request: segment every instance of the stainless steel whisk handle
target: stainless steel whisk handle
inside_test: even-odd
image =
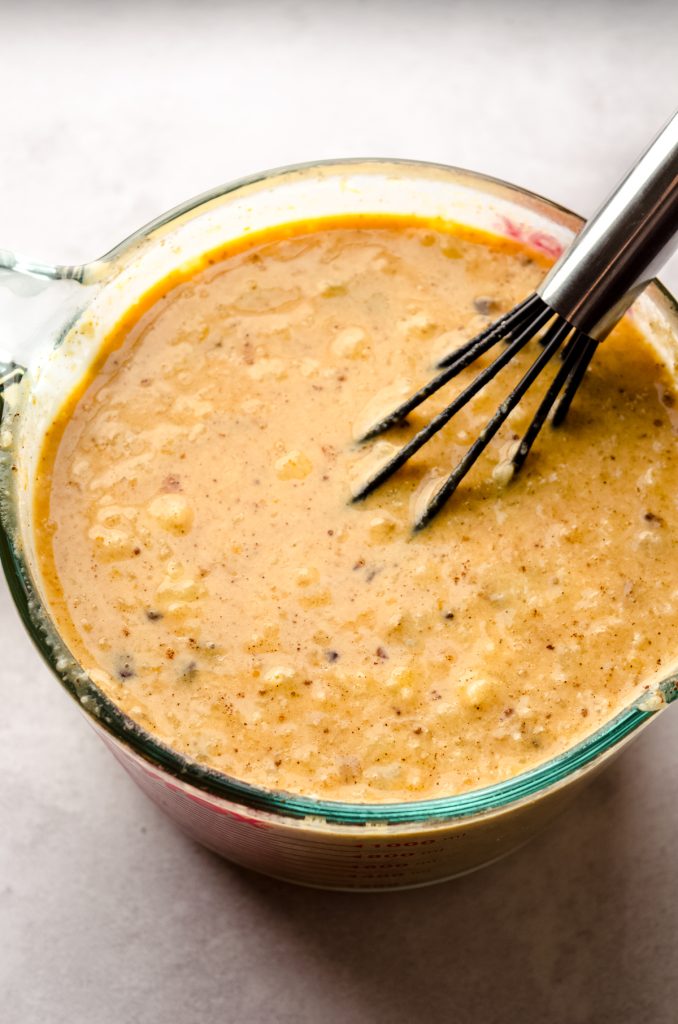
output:
[[[640,292],[669,258],[678,244],[678,112],[676,112],[625,177],[589,221],[553,267],[536,292],[547,304],[574,326],[599,342],[606,336]]]

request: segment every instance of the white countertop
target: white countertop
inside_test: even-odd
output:
[[[51,677],[23,632],[5,586],[0,589],[0,771],[0,1018],[7,1024],[202,1024],[211,1020],[244,1024],[410,1024],[416,1022],[674,1024],[678,1014],[678,901],[676,890],[678,712],[670,710],[544,835],[502,863],[442,887],[397,894],[347,895],[302,890],[236,869],[190,842],[135,789]],[[256,169],[316,158],[359,155],[407,156],[469,166],[522,184],[587,214],[678,102],[678,8],[674,2],[441,2],[272,2],[24,3],[0,0],[0,245],[38,259],[77,263],[100,254],[140,224],[195,192]],[[663,277],[678,289],[676,261]]]

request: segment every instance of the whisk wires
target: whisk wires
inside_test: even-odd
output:
[[[445,357],[437,365],[440,371],[426,384],[368,430],[360,440],[368,441],[404,421],[408,414],[501,341],[507,345],[451,402],[405,444],[354,493],[353,501],[363,500],[392,476],[486,386],[542,328],[547,327],[541,341],[541,350],[528,369],[488,421],[480,434],[431,498],[414,525],[415,531],[425,527],[449,499],[511,413],[557,352],[561,351],[562,361],[511,460],[510,473],[515,473],[521,468],[550,412],[560,395],[552,420],[554,427],[562,423],[596,348],[596,343],[559,316],[535,293],[470,341]]]

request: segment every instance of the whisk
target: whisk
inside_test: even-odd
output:
[[[562,423],[599,343],[603,340],[672,253],[678,240],[678,115],[677,111],[548,273],[536,291],[478,335],[436,363],[437,375],[373,426],[359,440],[368,441],[404,421],[413,410],[501,341],[507,343],[497,356],[447,406],[390,458],[353,496],[353,501],[362,500],[384,483],[486,386],[538,332],[543,330],[539,354],[429,501],[412,527],[417,531],[427,525],[447,502],[517,404],[559,351],[562,360],[510,462],[509,475],[519,471],[554,405],[551,423],[555,427]]]

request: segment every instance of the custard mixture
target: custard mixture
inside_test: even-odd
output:
[[[351,505],[351,494],[372,470],[459,391],[487,356],[375,444],[358,446],[354,439],[432,373],[432,364],[531,292],[546,272],[544,258],[509,241],[425,222],[374,217],[292,225],[206,257],[200,268],[156,287],[108,338],[98,361],[51,427],[42,452],[36,500],[37,543],[48,606],[67,645],[95,682],[132,718],[168,745],[200,762],[262,787],[351,802],[391,802],[446,796],[509,778],[567,749],[610,719],[671,665],[677,651],[673,626],[678,608],[678,413],[674,385],[655,350],[627,317],[600,348],[562,428],[545,427],[520,475],[507,482],[506,462],[554,370],[550,370],[522,403],[437,520],[418,534],[410,529],[418,511],[537,353],[538,339],[403,469],[368,500]]]

